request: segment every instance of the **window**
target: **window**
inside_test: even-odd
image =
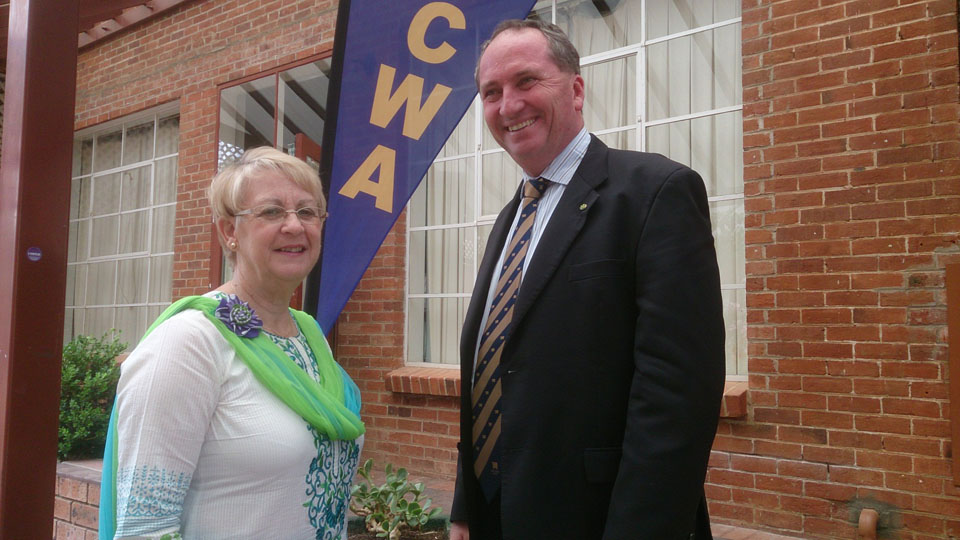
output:
[[[66,342],[79,334],[99,336],[113,328],[120,330],[120,339],[134,346],[148,326],[171,301],[174,227],[176,204],[179,114],[167,107],[162,110],[137,115],[110,125],[78,133],[74,140],[69,231],[66,303],[64,337]]]
[[[623,0],[611,2],[546,0],[537,3],[530,16],[554,22],[566,31],[579,51],[587,95],[583,112],[587,129],[611,147],[662,153],[697,170],[703,176],[708,191],[721,274],[727,337],[727,373],[731,376],[746,376],[744,238],[742,156],[740,17],[739,3],[725,0]],[[460,331],[485,242],[498,212],[513,196],[522,173],[484,127],[481,106],[477,99],[446,143],[411,200],[408,209],[408,267],[406,319],[406,357],[408,363],[457,364]]]
[[[322,141],[326,114],[325,109],[329,84],[330,59],[322,59],[289,69],[276,72],[224,88],[220,94],[218,154],[218,169],[238,159],[246,149],[261,146],[274,146],[302,159],[319,169],[319,155],[317,151]],[[219,259],[221,283],[230,279],[233,270]]]

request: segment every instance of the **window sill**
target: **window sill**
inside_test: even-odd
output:
[[[398,393],[420,394],[425,395],[459,397],[461,388],[460,381],[460,369],[430,367],[406,366],[386,373],[384,377],[387,390]]]
[[[724,388],[720,416],[722,418],[740,418],[746,416],[747,412],[747,400],[748,382],[744,381],[726,381]]]
[[[407,366],[389,372],[384,375],[386,389],[390,392],[455,397],[460,396],[461,382],[460,371],[456,369],[412,366]],[[747,414],[747,399],[748,383],[744,381],[726,381],[720,411],[720,418],[741,418]]]

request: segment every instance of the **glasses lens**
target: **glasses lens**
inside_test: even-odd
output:
[[[282,207],[274,205],[266,205],[259,208],[255,213],[256,217],[268,221],[280,221],[286,216],[286,210]]]
[[[318,207],[304,207],[297,210],[296,213],[299,219],[303,222],[314,222],[319,218],[320,212]]]

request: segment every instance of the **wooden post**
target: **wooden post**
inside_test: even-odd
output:
[[[960,264],[948,264],[946,270],[947,310],[948,315],[949,385],[949,405],[951,424],[952,469],[954,485],[960,486]]]
[[[76,85],[79,0],[10,0],[0,183],[0,539],[52,538],[53,532],[60,369],[62,349],[75,89]]]

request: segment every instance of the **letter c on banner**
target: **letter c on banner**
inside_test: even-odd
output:
[[[408,48],[415,57],[427,63],[436,64],[442,63],[448,60],[456,53],[456,49],[445,41],[435,48],[428,47],[425,42],[425,35],[428,27],[433,20],[441,17],[447,20],[450,28],[462,30],[466,28],[464,14],[458,7],[446,2],[432,2],[423,6],[414,17],[409,27],[407,39]]]

